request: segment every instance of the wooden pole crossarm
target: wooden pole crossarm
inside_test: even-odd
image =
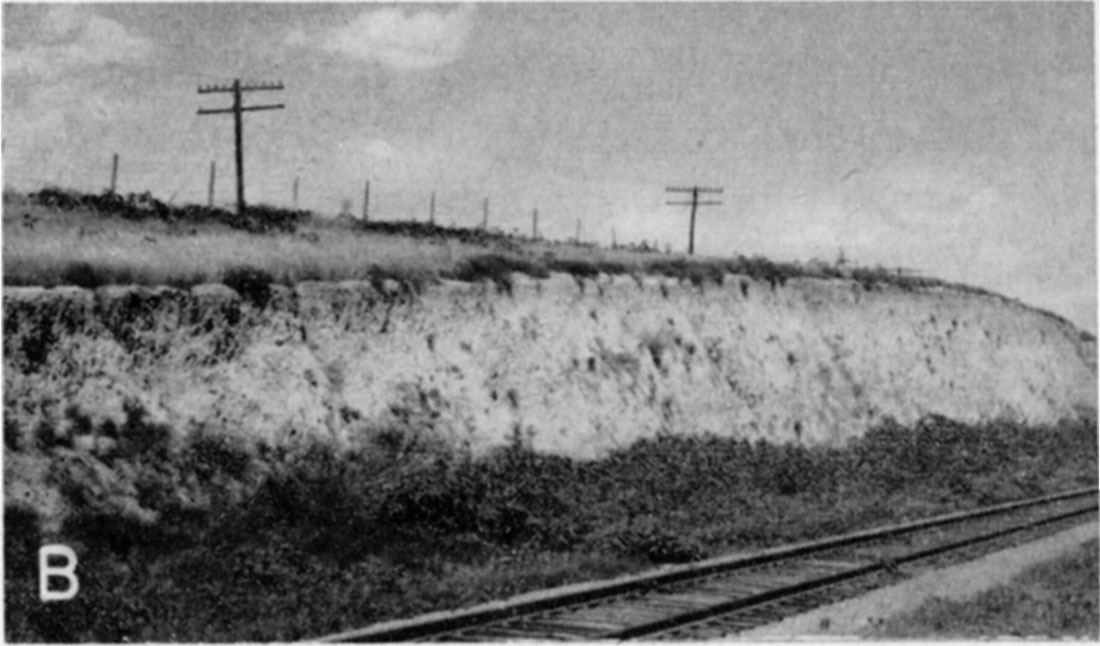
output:
[[[273,84],[267,84],[245,85],[239,86],[239,91],[275,91],[285,89],[281,81]],[[200,86],[197,92],[201,94],[216,93],[231,93],[237,91],[234,85],[218,86],[220,85],[214,85],[210,86]]]
[[[239,111],[243,112],[282,109],[286,109],[284,104],[276,104],[274,105],[240,107]],[[198,115],[218,114],[229,113],[235,113],[239,110],[232,108],[228,108],[224,109],[198,109]]]
[[[670,192],[679,192],[692,193],[696,192],[701,193],[723,193],[725,189],[721,188],[688,187],[670,187],[665,189]]]
[[[285,86],[280,82],[273,84],[265,84],[241,86],[241,91],[276,91],[283,90]]]

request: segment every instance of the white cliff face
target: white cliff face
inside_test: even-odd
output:
[[[669,279],[617,277],[579,282],[564,274],[543,281],[518,277],[510,295],[489,284],[442,283],[415,295],[385,284],[380,290],[363,283],[307,284],[278,291],[265,311],[242,302],[232,290],[207,285],[190,291],[109,288],[96,292],[5,288],[5,416],[27,430],[44,418],[62,426],[64,408],[73,403],[97,420],[123,418],[123,401],[133,400],[181,434],[202,427],[278,444],[309,436],[344,444],[391,430],[479,453],[519,438],[539,450],[589,459],[660,433],[702,433],[814,444],[843,442],[890,416],[904,424],[933,413],[968,422],[1002,417],[1040,424],[1096,408],[1095,344],[1083,342],[1077,329],[1053,316],[995,297],[942,288],[911,291],[839,280],[794,279],[779,287],[728,274],[722,286],[681,284]]]

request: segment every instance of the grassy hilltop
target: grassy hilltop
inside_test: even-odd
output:
[[[775,263],[760,257],[705,258],[660,252],[643,244],[608,249],[576,241],[554,242],[484,230],[446,227],[423,222],[362,222],[349,217],[332,219],[305,212],[258,206],[242,216],[220,209],[193,206],[171,207],[147,195],[88,195],[55,189],[24,195],[5,192],[3,214],[4,247],[3,254],[4,285],[72,285],[90,288],[111,284],[166,285],[180,287],[221,282],[245,269],[261,272],[269,281],[289,285],[305,281],[335,281],[392,278],[421,285],[438,279],[471,280],[490,279],[505,285],[514,271],[541,278],[552,270],[590,278],[600,274],[664,275],[694,282],[721,282],[725,273],[739,273],[781,284],[792,277],[850,278],[870,287],[879,282],[910,288],[944,285],[942,281],[882,268],[849,267],[841,263]]]

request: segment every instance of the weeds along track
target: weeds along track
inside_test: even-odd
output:
[[[1098,492],[1090,488],[971,510],[750,553],[729,555],[631,576],[552,589],[456,611],[439,612],[404,620],[392,621],[311,640],[327,642],[464,641],[537,640],[709,639],[731,635],[953,563],[972,559],[1006,546],[1045,535],[1095,516]]]

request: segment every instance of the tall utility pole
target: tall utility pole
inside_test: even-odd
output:
[[[538,240],[538,210],[537,208],[533,210],[532,229],[532,239]]]
[[[235,79],[231,86],[207,86],[198,88],[198,94],[219,93],[233,93],[233,107],[226,109],[198,109],[198,115],[204,115],[230,113],[234,114],[235,134],[235,148],[237,183],[237,208],[239,216],[245,213],[243,151],[242,113],[248,111],[284,109],[285,105],[281,104],[252,106],[246,107],[242,105],[242,93],[249,91],[277,91],[285,89],[281,82],[274,84],[242,85],[239,79]]]
[[[429,214],[429,223],[435,225],[435,217],[436,195],[434,191],[431,194]]]
[[[298,209],[299,185],[299,178],[297,175],[294,179],[292,191],[292,197],[293,209],[296,210]]]
[[[696,212],[698,206],[714,205],[720,205],[721,201],[699,201],[699,195],[702,193],[715,193],[719,194],[723,192],[723,188],[707,188],[696,186],[688,188],[674,187],[665,188],[667,192],[680,193],[691,193],[692,197],[690,202],[667,202],[668,205],[691,205],[691,211],[689,236],[688,254],[693,256],[694,250],[695,224]]]

